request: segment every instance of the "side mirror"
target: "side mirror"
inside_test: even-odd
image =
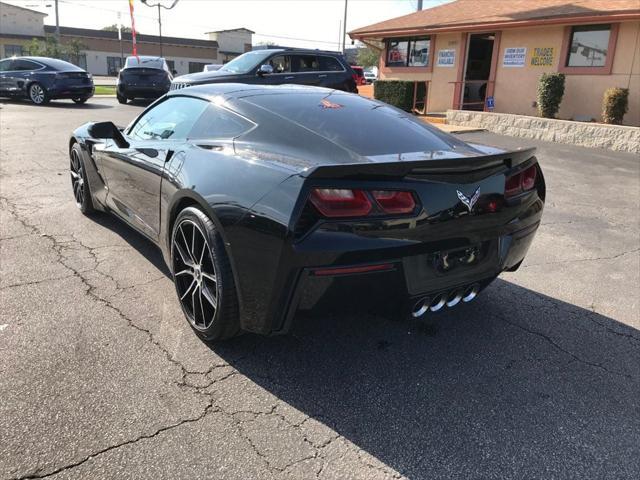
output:
[[[173,76],[176,76],[178,73],[176,69],[174,69],[171,71]]]
[[[268,64],[262,64],[259,69],[258,71],[258,75],[265,75],[272,74],[274,70],[272,66]]]
[[[88,128],[88,132],[93,138],[100,139],[112,139],[119,148],[128,148],[129,144],[114,123],[110,122],[98,122],[93,124]]]

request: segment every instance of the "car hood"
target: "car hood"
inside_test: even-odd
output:
[[[190,74],[182,75],[175,78],[175,82],[190,83],[203,83],[220,78],[225,78],[239,75],[231,72],[222,71],[218,70],[219,71],[202,72],[198,72]]]

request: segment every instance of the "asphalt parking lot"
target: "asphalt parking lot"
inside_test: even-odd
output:
[[[67,141],[72,129],[89,120],[110,120],[126,125],[144,105],[120,105],[112,98],[94,98],[82,107],[63,100],[41,108],[19,101],[0,100],[0,479],[54,478],[371,479],[640,478],[640,324],[638,298],[640,279],[640,160],[633,155],[477,133],[461,135],[465,140],[505,147],[537,144],[548,187],[545,216],[532,250],[519,271],[503,275],[474,302],[419,322],[380,316],[375,310],[358,313],[322,312],[299,314],[292,335],[270,339],[250,335],[213,347],[200,342],[185,322],[160,253],[152,245],[107,214],[85,218],[74,205],[68,170]]]

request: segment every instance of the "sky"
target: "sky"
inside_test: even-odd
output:
[[[339,49],[340,26],[344,13],[344,0],[180,0],[171,11],[162,10],[162,21],[163,35],[190,38],[206,38],[207,31],[245,27],[257,32],[253,39],[254,44],[269,42],[288,46],[333,49]],[[59,0],[60,25],[85,28],[100,28],[118,22],[118,10],[124,26],[131,26],[127,0]],[[348,0],[347,31],[391,18],[414,12],[417,7],[417,0]],[[158,34],[157,8],[147,7],[138,0],[134,0],[134,11],[137,31],[146,34]],[[49,13],[44,24],[55,25],[54,0],[2,0],[9,3]],[[423,9],[444,3],[449,0],[423,0]],[[153,4],[160,2],[168,6],[173,0],[149,0]],[[347,36],[347,45],[351,42]]]

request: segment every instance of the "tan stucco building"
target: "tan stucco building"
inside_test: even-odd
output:
[[[428,82],[427,112],[439,112],[452,109],[488,110],[529,115],[536,115],[536,89],[539,77],[544,72],[561,72],[566,74],[566,87],[559,114],[560,118],[581,120],[600,119],[604,91],[610,87],[630,88],[629,110],[624,119],[624,124],[640,126],[640,0],[508,0],[458,0],[450,3],[354,30],[349,35],[366,43],[380,42],[384,45],[379,62],[380,78]]]

